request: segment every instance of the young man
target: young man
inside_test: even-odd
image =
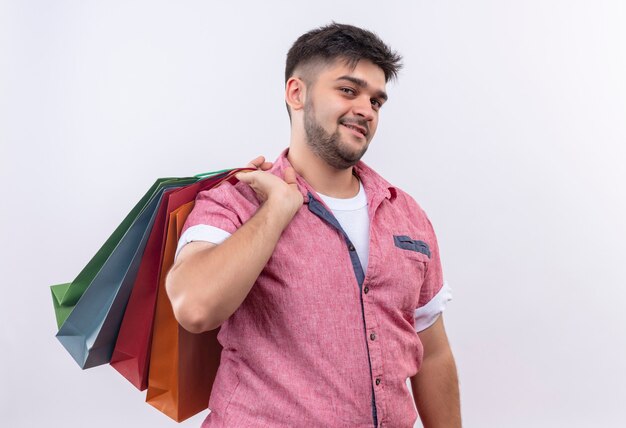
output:
[[[258,170],[239,174],[237,185],[226,184],[200,194],[183,230],[175,264],[168,275],[167,288],[178,322],[192,333],[221,327],[218,337],[223,349],[204,427],[412,427],[417,417],[405,380],[410,377],[417,408],[425,427],[460,427],[459,397],[455,365],[445,333],[441,313],[450,296],[443,281],[436,237],[427,216],[409,195],[391,185],[360,160],[376,132],[381,107],[386,102],[385,83],[397,74],[400,58],[372,33],[349,25],[332,24],[303,34],[294,44],[287,56],[285,97],[292,125],[290,145],[272,165],[261,156],[249,164]]]

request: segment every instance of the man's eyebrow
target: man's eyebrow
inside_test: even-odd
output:
[[[367,88],[368,84],[365,80],[351,76],[347,75],[343,75],[336,79],[337,80],[345,80],[349,81],[363,89]],[[384,101],[388,100],[388,96],[387,93],[381,90],[376,93],[375,96],[384,100]]]

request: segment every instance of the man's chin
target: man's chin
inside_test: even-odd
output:
[[[339,151],[343,159],[347,161],[351,161],[355,164],[363,157],[367,150],[368,146],[367,142],[362,142],[366,146],[358,145],[360,143],[356,142],[347,143],[343,142],[340,148],[339,146]],[[356,143],[358,147],[354,147]]]
[[[350,167],[356,165],[360,160],[363,156],[365,152],[363,152],[359,151],[358,153],[352,152],[339,152],[338,155],[346,165],[348,167]]]

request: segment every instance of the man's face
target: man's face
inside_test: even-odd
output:
[[[365,153],[377,127],[380,107],[386,101],[385,86],[385,78],[383,70],[369,61],[361,60],[353,70],[340,60],[329,66],[322,68],[312,86],[308,88],[304,109],[304,126],[307,142],[312,151],[334,168],[345,169],[355,165]]]

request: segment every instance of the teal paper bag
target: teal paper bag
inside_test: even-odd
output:
[[[73,309],[76,304],[102,267],[111,254],[137,217],[144,209],[149,200],[153,197],[161,183],[171,178],[161,178],[155,182],[141,199],[133,208],[89,262],[71,283],[60,284],[51,286],[54,307],[57,324],[59,329]]]
[[[145,206],[112,251],[63,323],[56,336],[82,369],[108,363],[110,359],[127,303],[156,213],[158,207],[165,190],[196,182],[196,178],[164,179],[157,182],[156,189]]]

